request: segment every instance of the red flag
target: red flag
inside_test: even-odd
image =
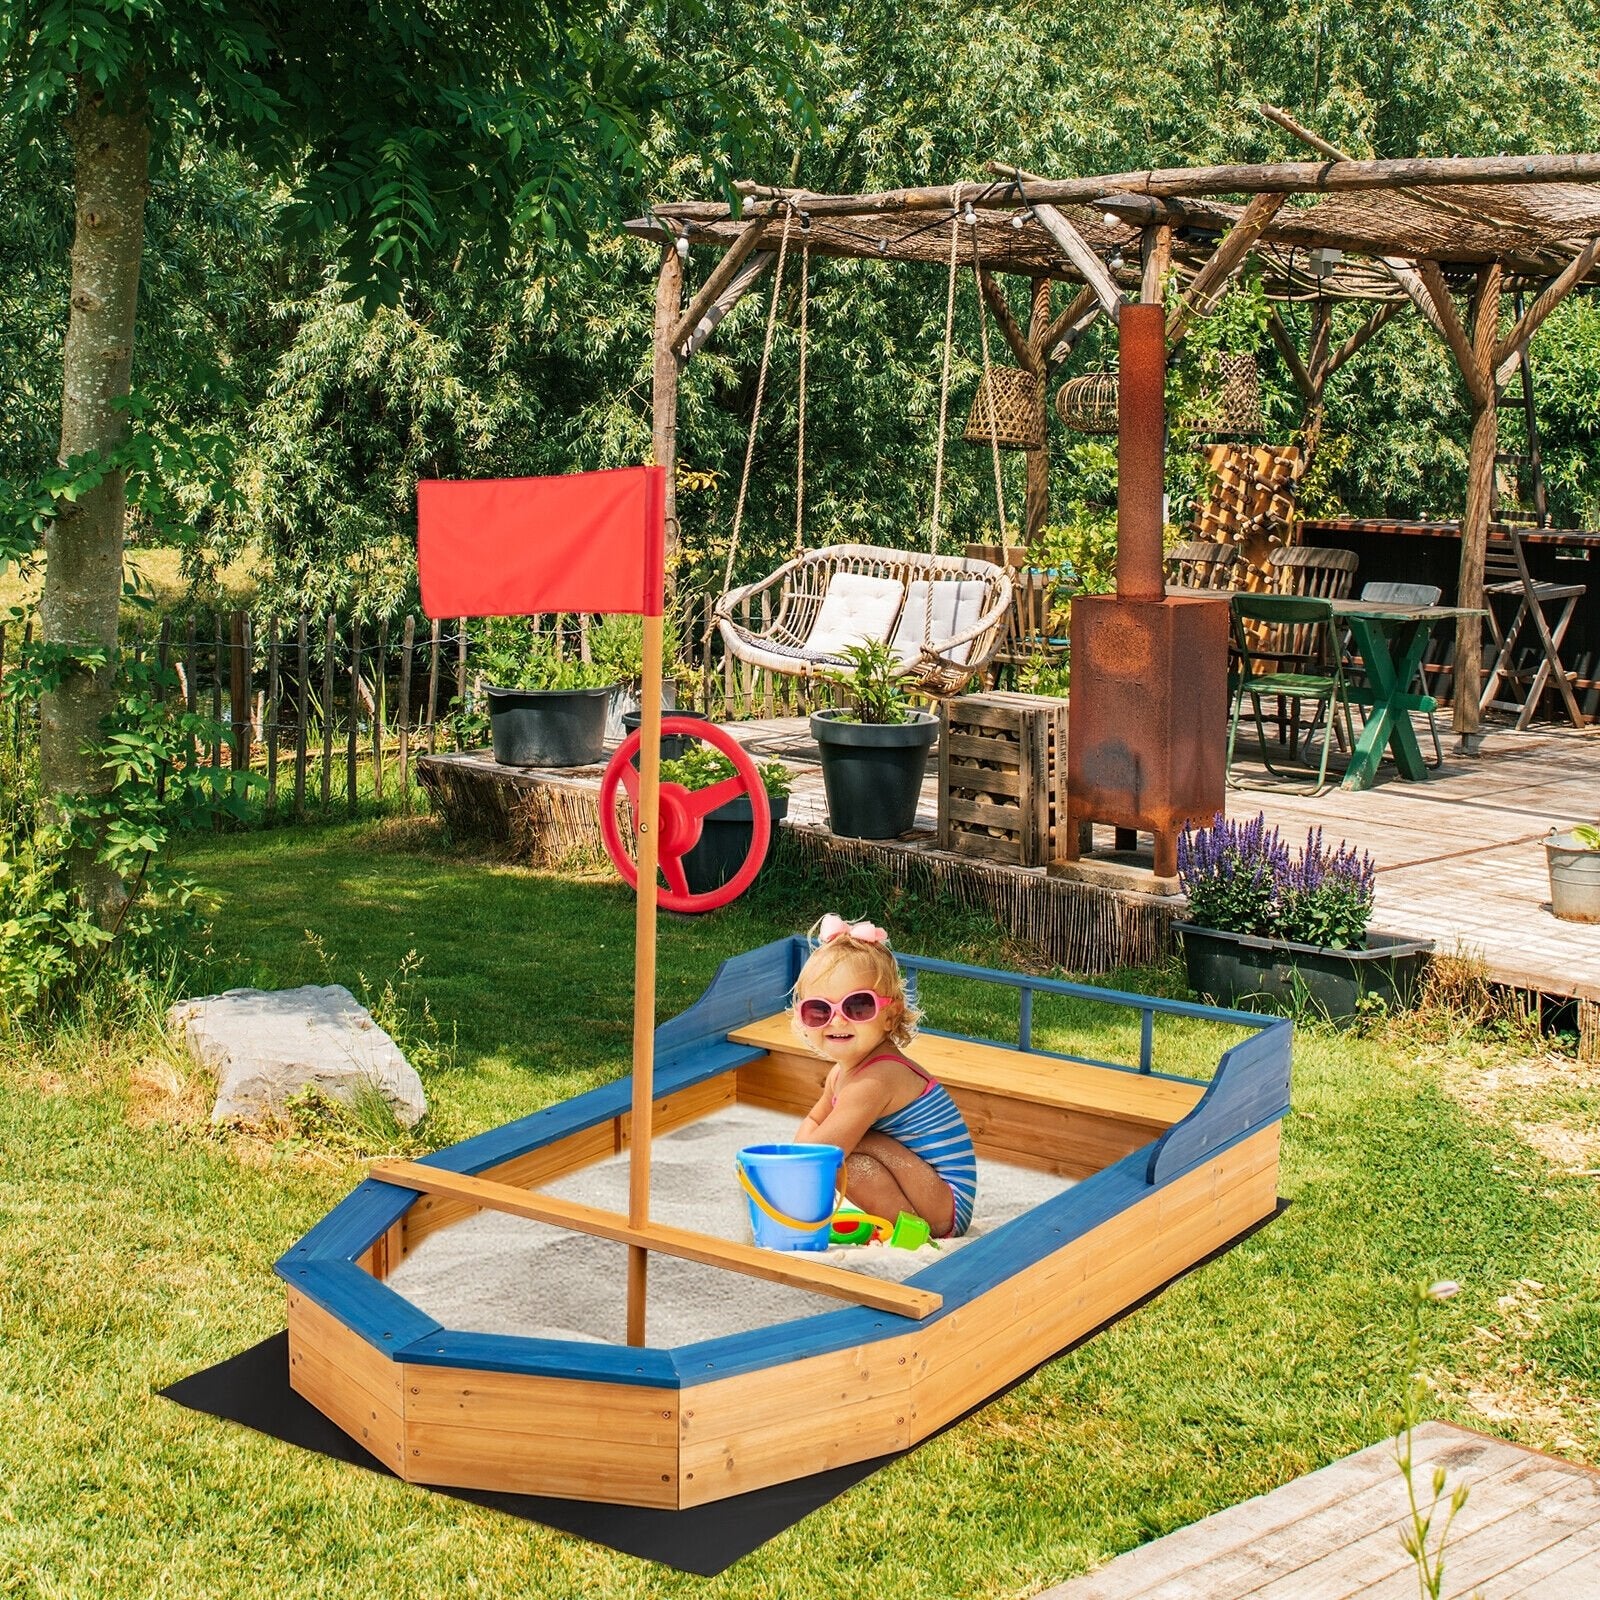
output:
[[[423,610],[429,617],[512,616],[561,611],[658,615],[663,614],[665,469],[652,466],[544,477],[465,481],[423,480],[418,487],[418,562]]]

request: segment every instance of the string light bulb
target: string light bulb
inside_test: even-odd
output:
[[[690,249],[689,240],[686,233],[676,236],[674,247],[680,259],[687,260]]]
[[[962,219],[967,226],[974,228],[977,224],[977,218],[971,201],[965,201]]]

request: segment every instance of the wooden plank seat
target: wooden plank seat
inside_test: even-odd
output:
[[[1084,1063],[974,1040],[921,1032],[912,1047],[913,1057],[960,1099],[960,1091],[979,1091],[1055,1109],[1111,1118],[1150,1130],[1151,1138],[1180,1121],[1199,1103],[1207,1085]],[[775,1054],[807,1055],[794,1033],[786,1011],[729,1032],[732,1042],[762,1046]],[[817,1059],[819,1082],[829,1063]]]

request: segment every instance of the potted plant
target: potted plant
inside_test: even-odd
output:
[[[499,764],[523,767],[560,768],[597,764],[603,757],[607,705],[618,684],[618,663],[607,653],[593,653],[590,661],[560,652],[556,632],[530,633],[519,619],[497,619],[489,624],[478,654],[478,668],[485,686],[494,756]]]
[[[668,734],[662,736],[660,743],[663,762],[681,758],[700,747],[693,736],[685,734]],[[621,722],[624,737],[630,736],[640,728],[643,718],[642,710],[635,709],[622,713]],[[710,721],[709,713],[674,707],[664,707],[662,715],[699,721]],[[635,754],[632,764],[637,768],[640,758]]]
[[[1320,828],[1309,831],[1304,848],[1295,855],[1261,813],[1246,822],[1230,822],[1219,813],[1209,828],[1183,830],[1178,843],[1179,874],[1188,897],[1188,920],[1173,925],[1181,937],[1190,986],[1214,1003],[1251,1008],[1305,1005],[1336,1023],[1353,1022],[1371,996],[1390,1006],[1409,1006],[1434,943],[1369,930],[1376,871],[1369,855],[1344,844],[1325,847]]]
[[[690,893],[703,894],[731,880],[749,853],[753,831],[753,805],[748,795],[738,795],[703,818],[700,840],[682,859]],[[703,743],[693,742],[682,755],[662,762],[662,783],[675,783],[690,791],[707,788],[734,775],[735,768],[725,754]],[[786,766],[776,759],[756,763],[771,810],[772,829],[763,866],[770,860],[776,844],[778,825],[787,814],[792,778]]]
[[[605,681],[614,685],[606,712],[606,740],[620,742],[638,728],[642,719],[639,694],[642,675],[643,633],[642,618],[629,614],[610,614],[600,617],[589,630],[589,652],[592,663],[605,675]],[[677,657],[678,631],[670,610],[663,619],[663,659],[669,669],[663,685],[662,703],[663,713],[694,716],[693,712],[676,710],[681,685],[671,672]]]
[[[1551,909],[1556,918],[1585,923],[1600,923],[1600,827],[1588,824],[1579,824],[1565,831],[1553,830],[1545,841],[1551,893]]]
[[[831,830],[841,837],[880,839],[895,837],[912,827],[929,752],[938,735],[938,718],[910,706],[906,694],[907,672],[886,643],[876,641],[848,647],[842,652],[852,665],[851,673],[834,675],[850,695],[851,707],[813,712],[809,728],[818,743]]]

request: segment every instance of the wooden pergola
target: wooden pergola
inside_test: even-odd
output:
[[[1459,604],[1482,607],[1500,395],[1546,316],[1578,285],[1600,283],[1600,153],[1353,161],[1273,107],[1263,114],[1317,149],[1325,160],[1156,170],[1051,180],[996,161],[979,180],[858,195],[826,195],[741,182],[739,212],[722,202],[666,203],[625,226],[632,235],[665,242],[657,289],[653,394],[655,455],[673,483],[678,375],[728,312],[771,267],[785,217],[799,218],[812,254],[930,264],[947,262],[950,217],[970,214],[982,263],[982,293],[1018,365],[1046,380],[1097,316],[1115,318],[1127,301],[1160,301],[1168,274],[1176,273],[1182,295],[1166,321],[1169,350],[1247,267],[1259,273],[1270,303],[1270,334],[1304,400],[1314,437],[1329,379],[1400,311],[1414,309],[1448,346],[1463,383],[1472,423],[1458,590]],[[1453,728],[1464,737],[1477,732],[1482,675],[1481,624],[1475,616],[1458,622]],[[1028,454],[1026,524],[1031,532],[1047,514],[1048,455],[1039,449]],[[1360,302],[1367,317],[1336,347],[1332,340],[1332,305]],[[1297,300],[1311,307],[1309,338],[1302,346],[1276,307]],[[697,253],[721,255],[684,304],[684,262]],[[1008,274],[1029,280],[1027,323],[1018,318],[999,279]],[[1513,293],[1525,297],[1525,310],[1505,327],[1504,303]],[[669,538],[676,535],[675,506],[668,498]],[[1074,290],[1056,303],[1055,284]]]

